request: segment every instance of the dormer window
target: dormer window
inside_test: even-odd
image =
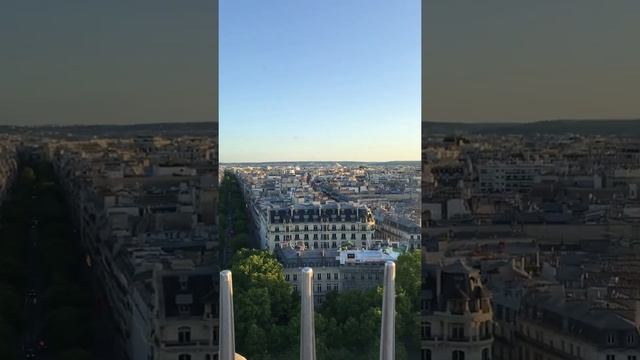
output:
[[[636,340],[636,338],[634,334],[629,334],[627,337],[627,341],[628,345],[632,345],[635,344]]]
[[[186,276],[180,276],[179,281],[180,288],[183,292],[184,291],[188,289],[188,277]]]
[[[187,315],[190,313],[190,309],[189,305],[187,305],[181,304],[183,305],[178,305],[178,310],[181,315]]]
[[[191,342],[191,334],[190,327],[186,326],[184,326],[178,328],[178,342],[181,343],[187,343]]]
[[[615,334],[613,333],[609,333],[607,337],[607,344],[615,344],[616,340]]]

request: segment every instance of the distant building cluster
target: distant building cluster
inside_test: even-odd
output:
[[[347,165],[322,163],[303,165],[277,164],[248,166],[227,166],[240,181],[261,247],[275,254],[285,268],[286,278],[296,289],[299,285],[298,274],[303,267],[313,267],[316,272],[315,300],[320,303],[328,292],[352,289],[367,289],[381,284],[385,261],[396,259],[399,253],[421,247],[421,232],[419,222],[420,180],[419,167],[408,165]]]
[[[6,196],[12,183],[13,183],[17,174],[17,164],[18,158],[17,151],[17,147],[18,142],[16,138],[4,135],[0,135],[0,203],[1,205]]]
[[[640,182],[640,140],[634,138],[568,135],[564,136],[503,136],[439,137],[435,135],[426,139],[423,145],[424,195],[426,221],[438,226],[449,223],[519,224],[624,224],[640,222],[640,199],[637,192]]]
[[[218,273],[216,253],[217,239],[217,144],[208,137],[186,137],[166,138],[151,136],[137,136],[132,138],[99,138],[88,140],[51,140],[28,144],[34,155],[52,162],[58,179],[66,193],[71,213],[86,253],[86,263],[93,269],[116,323],[118,343],[127,359],[217,359],[218,333]]]
[[[636,191],[640,180],[640,141],[632,138],[534,135],[528,136],[440,136],[431,133],[423,144],[423,278],[422,359],[542,360],[571,359],[637,360],[640,355],[640,282],[637,278],[640,267],[640,218],[636,213],[640,207]]]

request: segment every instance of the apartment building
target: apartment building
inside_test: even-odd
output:
[[[371,211],[365,206],[347,203],[327,203],[320,205],[294,205],[286,207],[275,207],[268,210],[266,242],[268,250],[272,251],[276,248],[299,246],[309,249],[335,249],[345,247],[354,247],[360,249],[366,249],[372,247],[375,242],[373,235],[375,222]]]
[[[277,259],[284,266],[285,280],[292,285],[296,292],[301,287],[301,269],[308,267],[314,267],[314,302],[319,305],[329,293],[350,290],[365,290],[381,286],[384,276],[384,264],[388,261],[396,261],[399,254],[390,248],[374,250],[311,249],[307,250],[286,248],[278,248],[275,252]]]
[[[217,243],[216,206],[217,168],[209,162],[210,157],[202,150],[188,150],[188,144],[194,144],[198,149],[207,148],[208,139],[202,137],[200,146],[191,137],[185,140],[186,144],[179,145],[180,139],[145,138],[132,140],[113,140],[60,142],[53,154],[54,168],[69,200],[72,214],[94,275],[103,290],[117,328],[117,343],[123,359],[214,359],[217,352],[216,299],[212,292],[216,288],[215,247]],[[187,154],[179,156],[179,163],[166,157],[176,149],[180,149]]]
[[[459,360],[492,360],[493,332],[493,312],[491,302],[491,295],[482,283],[479,271],[468,266],[464,260],[459,259],[447,265],[433,264],[423,264],[424,271],[423,288],[423,307],[421,328],[422,360],[446,359]]]
[[[0,137],[0,205],[7,195],[11,185],[12,185],[17,175],[18,157],[15,139],[8,137]]]

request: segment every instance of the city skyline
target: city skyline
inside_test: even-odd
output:
[[[528,2],[513,7],[511,2],[500,0],[481,2],[463,1],[450,2],[434,1],[424,2],[424,24],[425,32],[423,56],[424,67],[435,70],[425,72],[423,121],[464,122],[526,122],[559,119],[614,119],[640,118],[640,108],[636,102],[635,87],[640,80],[640,51],[633,45],[640,28],[635,16],[640,10],[640,2],[627,0],[605,3],[595,0],[557,2],[548,0]]]
[[[390,6],[387,1],[344,1],[319,2],[309,1],[221,1],[220,9],[220,162],[259,161],[368,160],[417,160],[420,155],[420,1],[397,2]]]

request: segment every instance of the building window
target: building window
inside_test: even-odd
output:
[[[464,351],[456,350],[452,352],[452,360],[465,360],[465,355]]]
[[[482,360],[490,360],[490,350],[487,348],[486,348],[482,350]]]
[[[451,335],[452,339],[456,340],[460,340],[464,338],[465,334],[464,333],[464,325],[462,324],[452,324],[451,331]]]
[[[178,310],[181,315],[187,315],[190,313],[190,309],[189,305],[180,304],[182,305],[178,305]]]
[[[179,279],[179,284],[182,291],[187,290],[188,286],[188,277],[186,276],[180,276]]]
[[[607,343],[610,344],[615,344],[615,334],[611,333],[609,335],[608,333],[607,339]]]
[[[293,274],[293,281],[297,281],[298,279],[297,278],[297,274]]]
[[[322,288],[321,284],[318,284],[317,287],[317,292],[320,293],[322,292]]]
[[[606,355],[606,360],[615,360],[615,355],[614,355],[608,354],[610,355]]]
[[[285,280],[288,281],[290,281],[290,274],[286,274],[285,276]]]
[[[422,349],[421,354],[421,360],[432,360],[431,351],[432,350],[426,349]]]
[[[275,235],[275,241],[279,241],[280,239],[279,235]]]
[[[191,342],[191,334],[190,327],[179,327],[178,330],[178,342],[181,343],[187,343]]]
[[[334,280],[338,280],[339,276],[339,274],[338,273],[334,273]]]
[[[356,235],[357,234],[353,233],[351,235],[351,240],[355,240],[356,239]]]
[[[321,280],[321,273],[317,273],[317,280]]]
[[[637,360],[637,356],[635,355],[629,355],[628,358],[628,360]]]
[[[337,293],[338,289],[338,284],[334,284],[334,291],[336,291]]]
[[[218,342],[219,331],[219,327],[218,326],[214,326],[213,329],[213,342],[217,344]]]
[[[191,360],[191,355],[189,354],[181,354],[178,356],[178,360]]]
[[[627,342],[630,346],[631,345],[635,343],[635,336],[633,334],[629,334],[627,337]]]
[[[426,321],[422,323],[422,327],[421,334],[422,339],[427,339],[431,337],[431,323]]]

